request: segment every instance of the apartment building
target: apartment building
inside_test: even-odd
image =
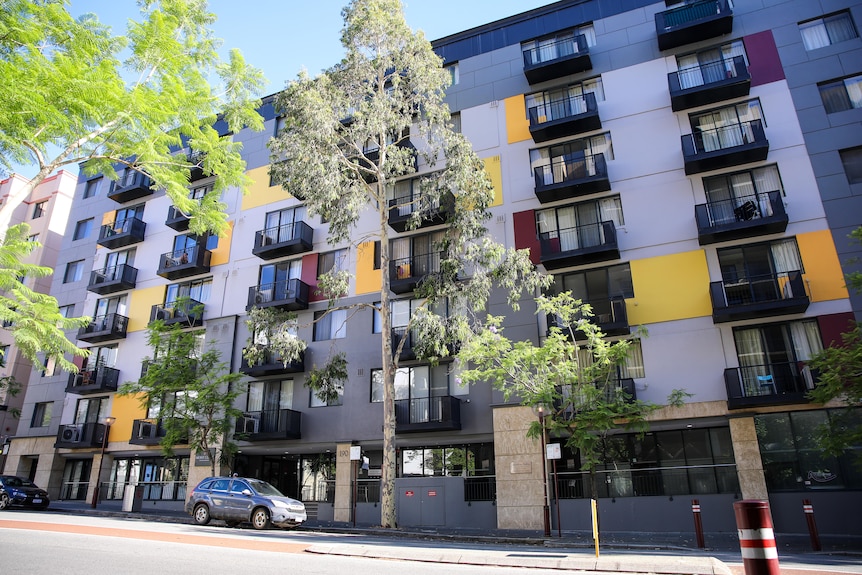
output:
[[[660,409],[644,437],[621,433],[605,444],[606,462],[597,472],[602,531],[690,532],[692,499],[699,499],[707,532],[734,532],[733,500],[767,498],[779,533],[806,533],[801,499],[813,501],[822,533],[862,534],[843,509],[859,507],[862,477],[848,457],[825,458],[811,435],[837,406],[812,405],[804,395],[817,382],[804,360],[834,340],[862,310],[843,284],[854,247],[843,237],[860,222],[862,67],[862,3],[855,1],[736,2],[707,0],[677,4],[639,0],[565,0],[434,41],[454,80],[447,98],[457,124],[486,166],[497,194],[488,231],[505,245],[530,249],[536,267],[554,275],[554,291],[570,290],[593,306],[597,322],[611,339],[643,326],[648,333],[619,372],[619,384],[637,398],[662,404],[675,388],[690,394],[684,407]],[[372,242],[357,249],[326,244],[326,225],[269,181],[267,143],[280,121],[269,97],[261,108],[267,130],[237,133],[254,184],[249,194],[225,193],[231,233],[221,238],[194,237],[164,195],[134,172],[115,181],[81,177],[71,221],[101,220],[98,235],[65,241],[51,293],[97,321],[76,336],[93,351],[80,374],[32,375],[6,472],[36,461],[36,481],[60,499],[90,498],[97,484],[104,504],[121,502],[127,484],[140,482],[146,506],[182,506],[187,488],[209,472],[208,460],[178,445],[171,459],[160,455],[158,413],[148,413],[136,399],[115,396],[118,384],[139,377],[148,323],[154,318],[195,323],[249,383],[236,426],[240,448],[228,471],[262,478],[306,502],[319,519],[378,523],[383,411],[378,377],[382,333],[371,310],[310,325],[327,305],[314,294],[318,275],[339,265],[353,273],[348,301],[376,301],[380,281]],[[589,530],[589,492],[578,454],[562,446],[559,460],[546,461],[544,446],[524,436],[536,414],[485,385],[463,387],[447,361],[433,367],[411,358],[408,344],[398,375],[398,522],[402,525],[454,525],[487,529],[542,529],[544,497],[552,498],[554,529]],[[244,317],[253,306],[288,308],[305,320],[297,335],[309,344],[301,362],[248,365],[241,355],[250,338]],[[409,231],[398,211],[391,213],[394,333],[407,324],[415,281],[431,271],[428,254],[440,221]],[[307,370],[336,349],[347,354],[350,378],[338,397],[323,403],[304,384]],[[507,333],[539,343],[550,325],[526,306],[506,316]],[[202,318],[175,304],[180,296],[205,304]],[[43,426],[27,425],[48,402],[54,416]],[[212,180],[193,173],[190,195],[203,193]],[[395,184],[409,194],[411,180]]]
[[[33,191],[27,192],[28,179],[14,173],[0,183],[0,228],[3,234],[12,226],[25,223],[29,226],[29,239],[40,244],[26,259],[25,263],[55,268],[63,237],[67,232],[67,223],[78,177],[66,171],[61,171],[41,182]],[[10,333],[3,328],[0,332],[0,347],[3,351],[3,364],[0,368],[0,376],[12,376],[19,384],[26,385],[30,379],[33,366],[18,350]],[[8,394],[8,390],[0,390],[0,445],[4,446],[0,459],[0,470],[10,438],[14,436],[19,422],[13,415],[22,408],[26,392],[26,386],[15,395]],[[25,285],[37,292],[48,293],[51,287],[51,277],[23,277]],[[19,471],[32,477],[36,467],[26,462]],[[90,232],[86,221],[72,233],[82,235]],[[44,421],[50,420],[52,415],[50,411],[36,415]]]

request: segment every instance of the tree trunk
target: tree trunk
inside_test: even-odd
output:
[[[381,301],[380,308],[381,324],[383,388],[383,457],[381,475],[381,526],[385,528],[396,528],[396,503],[395,482],[397,474],[396,442],[395,431],[396,426],[394,377],[397,366],[393,356],[389,290],[390,280],[389,269],[390,255],[387,228],[388,224],[388,203],[379,200],[381,273]],[[383,183],[378,181],[379,191],[383,191]],[[381,197],[385,199],[385,191]],[[381,156],[385,153],[381,149]]]

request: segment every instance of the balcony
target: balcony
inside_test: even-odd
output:
[[[107,430],[107,425],[100,423],[85,423],[81,424],[68,424],[60,425],[56,440],[54,446],[56,448],[84,448],[101,447],[104,441]]]
[[[266,352],[262,361],[253,365],[249,365],[248,361],[243,356],[240,371],[242,373],[254,377],[262,377],[274,375],[297,373],[301,373],[305,371],[304,356],[304,351],[297,360],[285,363],[281,358],[277,357],[270,352]]]
[[[79,329],[76,339],[91,343],[96,343],[125,338],[128,324],[128,317],[115,313],[108,314],[94,317],[92,322],[88,325]]]
[[[102,225],[100,229],[99,237],[97,241],[98,244],[109,249],[115,249],[144,241],[146,227],[146,223],[137,218],[128,218],[123,220],[119,220],[110,224]]]
[[[244,440],[249,442],[291,439],[301,439],[301,423],[302,413],[291,409],[277,409],[248,412],[237,419],[235,431],[236,439]]]
[[[718,281],[710,283],[710,295],[712,302],[714,323],[722,323],[749,319],[766,318],[778,315],[801,313],[805,311],[810,303],[802,276],[798,270],[785,273],[755,276],[740,279],[733,283],[725,281]]]
[[[166,430],[158,419],[137,419],[133,421],[131,436],[129,439],[129,444],[142,445],[158,445],[166,435]]]
[[[313,247],[313,228],[305,222],[300,221],[294,223],[265,229],[256,232],[254,245],[252,253],[263,260],[269,260],[285,256],[303,253],[311,251]]]
[[[633,378],[616,378],[600,382],[594,382],[590,384],[601,392],[600,399],[604,402],[610,403],[614,402],[633,403],[637,401],[636,386]],[[579,385],[591,385],[586,382],[580,384],[575,384],[571,386],[557,387],[558,392],[563,399],[555,400],[555,407],[557,411],[563,410],[569,417],[577,417],[578,411],[583,411],[585,403],[593,399],[578,388]],[[566,407],[563,409],[564,401]]]
[[[658,42],[658,46],[661,51],[731,33],[733,20],[732,12],[726,0],[705,0],[696,2],[691,2],[679,7],[654,14]]]
[[[461,430],[460,401],[457,397],[449,396],[437,397],[423,398],[395,401],[396,433],[404,433]]]
[[[309,286],[297,278],[278,282],[249,287],[248,300],[246,310],[250,310],[254,307],[262,308],[271,307],[279,307],[291,311],[304,310],[308,308],[309,294]]]
[[[91,271],[90,279],[87,290],[100,295],[104,295],[135,288],[138,270],[130,265],[126,264],[119,264],[121,265],[107,267],[99,270],[95,270]]]
[[[731,59],[699,65],[667,74],[672,107],[674,112],[749,95],[750,90],[751,78],[743,56],[736,56]]]
[[[607,336],[630,335],[630,328],[627,317],[627,310],[624,297],[614,297],[603,299],[597,299],[584,302],[591,306],[593,315],[584,318],[598,327]],[[548,315],[548,328],[554,326],[568,332],[568,328],[560,317]],[[581,330],[574,330],[575,340],[585,340],[586,336]]]
[[[450,193],[442,198],[436,197],[430,197],[426,194],[416,193],[403,197],[399,197],[389,200],[388,224],[393,230],[400,232],[443,224],[454,211],[454,196]]]
[[[416,340],[416,334],[415,332],[404,327],[393,327],[391,330],[391,346],[394,353],[403,337],[404,341],[399,359],[403,361],[415,360],[417,357],[413,347]]]
[[[688,134],[681,137],[686,175],[690,175],[765,160],[768,154],[769,143],[765,136],[761,120],[754,120]]]
[[[808,367],[794,362],[783,362],[724,369],[724,377],[726,386],[728,409],[735,409],[808,403],[807,393],[814,385],[815,377]]]
[[[583,225],[540,234],[539,238],[541,253],[540,262],[549,270],[618,259],[620,254],[617,242],[615,225],[611,220],[599,223]]]
[[[197,245],[187,248],[175,250],[161,255],[157,272],[157,275],[170,280],[174,280],[196,275],[207,273],[210,271],[211,251],[200,245]]]
[[[152,181],[149,177],[140,172],[133,171],[131,176],[124,175],[120,180],[112,182],[106,197],[120,203],[124,203],[153,194],[153,190],[151,189]]]
[[[67,387],[64,392],[79,395],[87,395],[117,391],[120,371],[116,369],[104,366],[100,366],[93,369],[83,369],[76,373],[70,374]]]
[[[705,245],[726,241],[754,237],[766,234],[785,232],[789,220],[779,191],[772,191],[765,194],[761,194],[695,205],[695,216],[697,224],[699,245]]]
[[[608,177],[606,161],[603,154],[599,154],[586,156],[582,154],[572,154],[562,157],[554,158],[549,165],[534,167],[535,193],[541,204],[611,190],[611,185]]]
[[[405,258],[391,259],[389,265],[390,289],[393,293],[400,294],[413,292],[425,277],[434,273],[439,273],[441,269],[440,264],[443,252],[433,252],[435,253],[421,254]]]
[[[584,95],[567,97],[529,108],[528,112],[529,122],[529,129],[533,139],[537,143],[596,130],[601,128],[601,121],[599,117],[595,94],[586,92]]]
[[[592,69],[592,64],[585,36],[581,34],[551,42],[543,42],[539,47],[523,50],[524,68],[525,77],[531,85],[550,80],[586,71]]]
[[[154,305],[151,307],[150,323],[157,320],[161,320],[165,325],[182,324],[182,328],[191,327],[199,327],[203,322],[203,314],[204,304],[198,301],[190,299],[185,299]]]
[[[187,161],[191,164],[193,164],[190,170],[189,182],[193,182],[209,176],[205,176],[202,164],[206,155],[205,153],[198,151],[190,151],[187,155]]]
[[[173,205],[169,207],[167,218],[166,217],[165,225],[179,232],[184,232],[188,230],[189,226],[189,218]]]

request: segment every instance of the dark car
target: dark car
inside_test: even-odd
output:
[[[50,500],[46,491],[40,488],[28,479],[16,476],[8,475],[0,475],[0,509],[10,506],[22,506],[40,509],[45,509],[50,505]]]
[[[185,505],[186,512],[191,514],[196,524],[205,525],[212,519],[224,520],[228,526],[232,527],[249,521],[255,529],[265,529],[273,525],[283,528],[297,527],[307,520],[306,508],[302,502],[285,496],[272,485],[259,479],[235,477],[211,477],[203,480],[195,487]]]

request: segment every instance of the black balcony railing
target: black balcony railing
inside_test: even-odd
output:
[[[633,378],[614,378],[608,380],[593,382],[592,386],[599,391],[598,397],[593,394],[588,393],[578,385],[568,386],[558,389],[558,393],[566,400],[558,399],[555,409],[565,414],[569,417],[576,417],[578,412],[595,408],[595,402],[611,403],[615,402],[626,403],[634,403],[637,399],[636,386]]]
[[[395,401],[396,423],[396,432],[410,432],[456,430],[461,430],[460,401],[457,397],[449,396],[422,398],[406,400],[399,400]]]
[[[400,360],[411,360],[416,359],[416,354],[414,350],[414,343],[417,342],[417,335],[415,330],[408,330],[407,327],[393,327],[391,330],[391,346],[394,353],[402,339],[404,340],[400,356]]]
[[[261,361],[251,366],[243,356],[240,372],[253,377],[261,377],[265,376],[292,373],[301,373],[305,371],[304,352],[300,354],[299,358],[293,361],[285,362],[274,353],[267,351]]]
[[[409,195],[397,197],[389,200],[388,224],[396,231],[403,232],[410,228],[410,221],[416,221],[416,226],[410,229],[416,229],[445,223],[447,218],[454,210],[454,198],[450,193],[442,199],[438,196],[432,196],[420,193],[415,193]]]
[[[83,369],[76,373],[69,374],[68,384],[65,390],[68,393],[79,395],[85,395],[115,391],[118,389],[119,376],[120,370],[104,366],[99,366],[93,369]]]
[[[604,154],[586,155],[582,154],[571,154],[560,157],[553,158],[549,165],[534,167],[535,191],[538,200],[542,203],[551,202],[609,190],[611,189]]]
[[[583,225],[540,234],[539,238],[541,253],[541,261],[547,269],[556,269],[576,265],[616,259],[620,258],[615,225],[611,220],[599,223]]]
[[[249,310],[253,307],[280,307],[292,311],[308,309],[310,286],[296,278],[282,281],[249,287],[248,301],[246,309]]]
[[[703,129],[681,137],[686,176],[712,170],[716,170],[767,159],[769,147],[761,120],[754,120],[710,129]]]
[[[743,56],[735,57],[681,69],[668,74],[669,89],[673,111],[679,111],[748,95],[750,91],[751,78]]]
[[[190,247],[175,250],[165,253],[160,256],[159,265],[156,275],[172,280],[210,272],[210,264],[212,252],[201,245],[195,245]]]
[[[724,241],[740,239],[762,235],[782,232],[786,229],[789,220],[779,190],[766,193],[759,193],[727,200],[714,201],[695,206],[695,216],[698,229],[699,244],[704,245]]]
[[[538,143],[561,137],[573,135],[602,128],[598,112],[596,97],[594,93],[586,93],[582,95],[553,99],[528,109],[529,128],[534,141]]]
[[[200,301],[189,299],[182,299],[155,305],[151,309],[150,322],[158,320],[163,321],[165,325],[180,324],[184,327],[197,327],[202,324],[204,317],[204,306]]]
[[[97,270],[91,272],[90,279],[87,290],[102,295],[133,289],[135,287],[138,270],[130,265],[126,264],[119,264],[121,265],[112,266]]]
[[[105,434],[107,431],[107,425],[100,423],[82,423],[80,424],[64,424],[60,425],[56,440],[54,446],[56,448],[81,448],[100,447],[103,443]]]
[[[313,228],[303,221],[293,223],[265,229],[256,232],[254,245],[252,253],[262,259],[267,260],[311,251],[313,247]]]
[[[693,2],[655,14],[655,23],[659,50],[666,50],[687,44],[731,33],[732,29],[732,12],[727,0],[703,0]]]
[[[154,445],[159,443],[165,437],[167,433],[160,419],[137,419],[133,421],[131,436],[129,440],[129,444],[148,445]]]
[[[530,84],[535,84],[541,82],[590,70],[592,65],[585,35],[581,34],[565,38],[561,38],[551,42],[539,42],[538,46],[523,50],[524,68],[524,74]]]
[[[237,418],[235,432],[239,436],[236,438],[248,441],[258,441],[288,439],[301,439],[301,425],[302,413],[291,409],[275,409],[250,412],[244,413],[242,417]]]
[[[596,299],[583,302],[590,305],[593,315],[589,317],[584,316],[589,322],[598,326],[605,335],[612,336],[630,334],[630,328],[627,316],[626,300],[622,297],[608,298]],[[568,335],[569,329],[559,316],[549,315],[547,319],[549,328],[553,326],[561,329]],[[573,329],[574,335],[577,340],[587,339],[585,335],[581,330]]]
[[[606,498],[720,494],[734,494],[740,491],[737,472],[735,464],[720,464],[693,466],[655,467],[638,464],[634,467],[629,467],[630,463],[612,470],[597,470],[595,480],[598,498]],[[591,478],[589,472],[562,472],[551,478],[560,499],[577,499],[594,497],[591,493]]]
[[[166,226],[180,232],[188,230],[190,221],[188,216],[187,216],[174,206],[172,204],[169,208],[167,217],[165,223]]]
[[[801,272],[792,271],[787,273],[764,274],[737,278],[733,280],[710,282],[710,293],[713,309],[713,319],[715,323],[752,319],[804,312],[811,303]]]
[[[725,369],[724,373],[729,409],[735,409],[769,405],[788,405],[808,402],[807,393],[814,385],[816,377],[805,365],[795,362],[781,362],[761,365],[756,365]]]
[[[424,254],[415,255],[405,258],[397,258],[390,260],[390,289],[395,293],[401,294],[414,291],[417,286],[426,276],[441,272],[441,260],[444,252],[435,252]]]
[[[144,197],[153,193],[151,186],[153,182],[150,178],[143,173],[127,169],[119,180],[112,182],[106,197],[119,203],[123,203]]]
[[[146,223],[139,219],[134,217],[130,217],[107,224],[101,226],[98,240],[98,244],[109,249],[114,249],[141,242],[145,239]]]
[[[496,476],[476,476],[474,477],[468,477],[464,478],[464,501],[496,501]]]
[[[129,319],[127,317],[116,313],[104,314],[106,315],[95,316],[90,324],[79,329],[77,336],[79,340],[91,343],[96,343],[105,341],[125,338]]]

